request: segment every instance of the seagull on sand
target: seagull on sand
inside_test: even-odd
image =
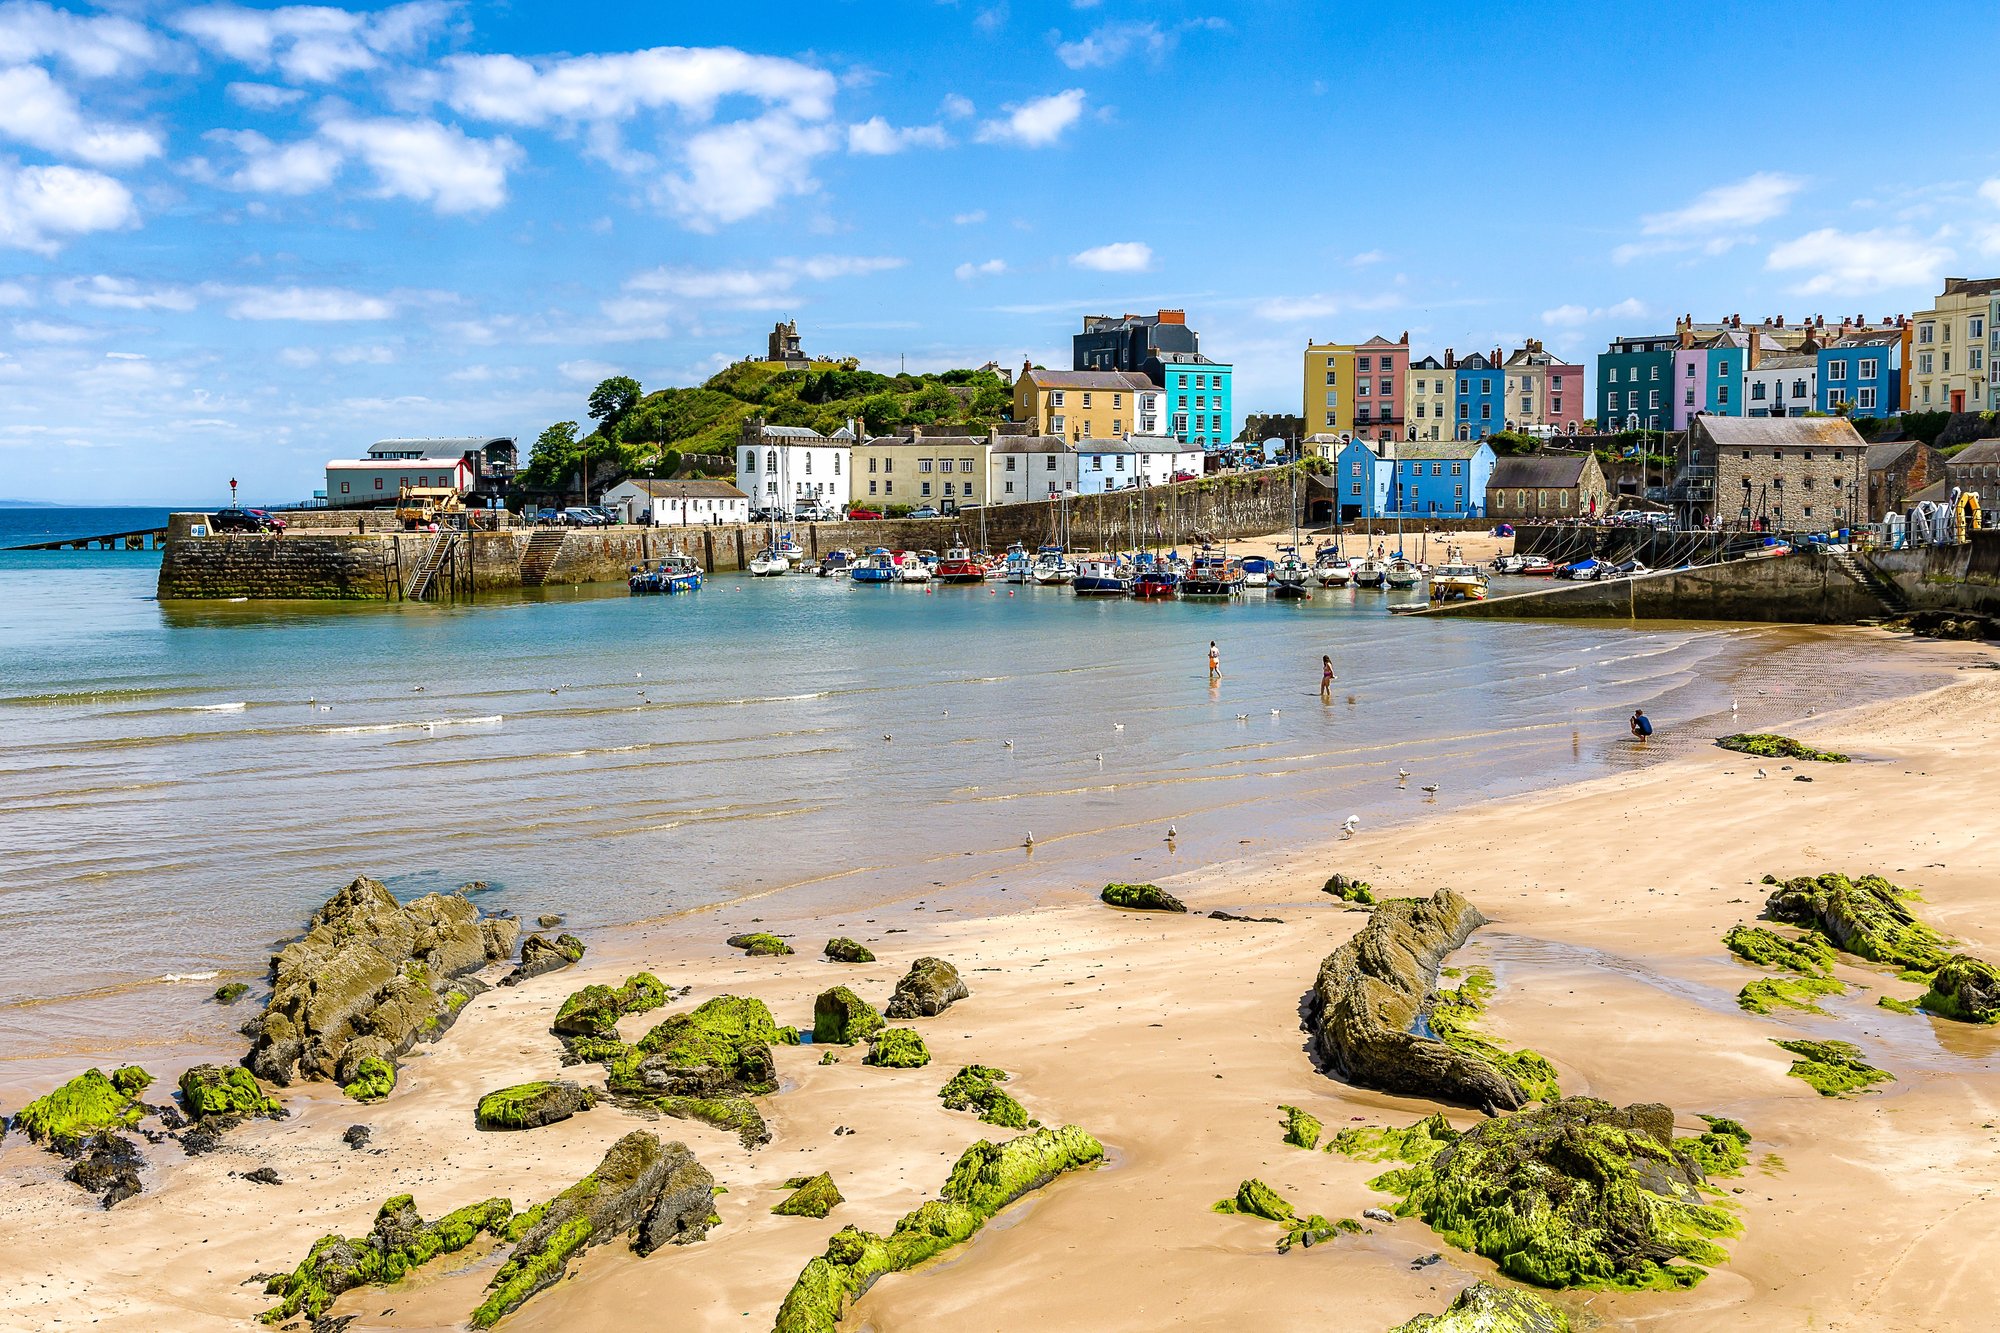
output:
[[[1177,830],[1175,825],[1170,824],[1166,834],[1166,840],[1173,841],[1177,836]]]
[[[425,690],[425,686],[419,684],[411,687],[413,692],[422,692]]]
[[[1095,758],[1097,764],[1101,767],[1103,763],[1103,757],[1101,752],[1096,754]]]
[[[1358,815],[1350,815],[1342,822],[1342,838],[1352,838],[1359,827],[1360,821]]]
[[[1003,740],[1003,748],[1011,749],[1014,748],[1014,743],[1011,739]]]
[[[1411,774],[1409,770],[1399,767],[1397,778],[1399,782],[1405,782],[1410,778]]]
[[[884,733],[882,737],[883,741],[887,742],[892,741],[893,738],[891,733]]]
[[[1274,707],[1270,709],[1270,715],[1275,717],[1281,715],[1281,709]]]
[[[1757,779],[1763,779],[1768,776],[1766,770],[1760,767],[1756,770],[1755,777]]]
[[[1434,795],[1440,790],[1440,784],[1435,783],[1422,786],[1421,789],[1425,793]]]
[[[1249,714],[1245,713],[1238,713],[1235,718],[1240,722],[1247,722]]]
[[[1024,840],[1023,846],[1031,849],[1034,845],[1035,840],[1031,831],[1029,831]]]
[[[1125,724],[1121,723],[1114,723],[1114,731],[1121,732],[1125,729]]]

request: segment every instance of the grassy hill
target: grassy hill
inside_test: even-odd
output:
[[[733,454],[744,418],[762,415],[770,424],[807,426],[829,435],[853,418],[868,435],[889,434],[911,425],[980,431],[1009,418],[1012,391],[997,373],[984,370],[953,370],[923,375],[886,375],[858,369],[853,362],[816,362],[798,369],[780,363],[745,361],[722,370],[700,386],[643,391],[636,381],[622,378],[604,381],[589,398],[596,429],[579,440],[576,422],[556,423],[533,446],[525,481],[532,488],[553,488],[578,475],[586,457],[599,479],[613,471],[624,476],[673,476],[689,454]]]

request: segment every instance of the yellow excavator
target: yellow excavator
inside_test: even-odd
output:
[[[443,523],[454,518],[463,511],[463,496],[455,487],[423,487],[404,485],[399,488],[396,516],[405,530],[421,530],[433,523]]]

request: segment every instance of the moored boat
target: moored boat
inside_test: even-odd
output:
[[[1059,545],[1041,546],[1033,567],[1032,578],[1035,583],[1047,586],[1057,586],[1070,583],[1077,571],[1068,558],[1065,548]]]
[[[1033,561],[1023,545],[1015,543],[1008,547],[1003,563],[1005,581],[1011,584],[1023,584],[1032,580]]]
[[[764,577],[782,575],[790,570],[790,560],[775,549],[767,547],[758,551],[749,561],[748,571],[752,576]]]
[[[1384,571],[1384,581],[1388,587],[1396,589],[1406,589],[1414,587],[1420,581],[1421,571],[1418,565],[1400,556],[1389,561]]]
[[[1071,586],[1077,596],[1125,596],[1132,590],[1132,581],[1116,560],[1108,557],[1095,557],[1078,562]]]
[[[1181,598],[1220,598],[1238,596],[1243,588],[1243,575],[1240,565],[1218,552],[1205,549],[1196,554],[1189,572],[1182,581],[1179,591]]]
[[[929,583],[933,577],[930,565],[923,560],[921,553],[905,552],[901,558],[898,577],[903,583]]]
[[[1380,589],[1385,586],[1387,569],[1386,564],[1371,557],[1365,557],[1351,565],[1351,578],[1353,585],[1358,588]]]
[[[895,556],[884,548],[877,548],[851,566],[849,576],[857,583],[882,584],[892,583],[898,580],[898,565]]]
[[[855,553],[851,549],[842,547],[835,549],[822,558],[815,572],[818,577],[827,577],[844,573],[852,567],[856,559]]]
[[[1272,579],[1274,564],[1272,560],[1259,556],[1246,557],[1240,562],[1245,588],[1261,588],[1268,587]]]
[[[1482,600],[1487,596],[1488,579],[1476,566],[1468,563],[1448,563],[1440,566],[1432,575],[1429,584],[1429,596],[1433,602],[1444,602],[1456,600]]]
[[[949,547],[939,561],[936,570],[936,578],[943,583],[970,583],[983,581],[986,575],[985,566],[976,560],[968,549],[961,547]]]
[[[703,580],[703,572],[699,564],[691,557],[675,555],[662,558],[651,570],[633,565],[628,582],[629,591],[636,595],[668,595],[699,590]]]

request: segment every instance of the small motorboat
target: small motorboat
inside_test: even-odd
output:
[[[936,576],[940,582],[953,584],[983,582],[987,574],[983,564],[974,559],[970,551],[962,547],[952,547],[947,549],[937,565]]]
[[[1494,573],[1507,574],[1520,574],[1526,562],[1526,557],[1516,554],[1497,555],[1490,565]]]
[[[767,547],[758,551],[749,561],[748,571],[752,576],[765,577],[782,575],[788,572],[791,567],[789,558],[774,548]]]
[[[933,576],[931,566],[923,560],[921,553],[906,552],[902,555],[898,573],[899,581],[910,584],[927,583],[932,581]]]
[[[1240,561],[1245,588],[1265,588],[1270,584],[1275,562],[1263,556],[1249,556]]]
[[[1551,577],[1557,568],[1552,560],[1541,556],[1528,556],[1523,559],[1520,568],[1515,572],[1526,577]]]
[[[855,553],[850,548],[837,548],[822,558],[815,572],[817,576],[822,578],[836,576],[849,570],[856,561]]]
[[[628,582],[629,591],[635,595],[669,595],[699,590],[703,580],[703,569],[692,557],[675,555],[664,557],[650,570],[633,565]]]
[[[884,548],[877,548],[851,566],[848,574],[856,583],[875,584],[886,584],[896,582],[899,576],[898,562],[893,554]]]
[[[1037,584],[1047,586],[1058,586],[1071,583],[1077,570],[1067,557],[1066,549],[1058,544],[1040,548],[1032,569],[1032,580]]]
[[[1399,556],[1388,562],[1384,572],[1384,581],[1389,588],[1402,590],[1415,587],[1423,575],[1419,565]]]
[[[1488,579],[1476,566],[1464,563],[1449,563],[1439,567],[1430,577],[1429,596],[1433,602],[1441,603],[1456,600],[1482,600],[1487,596]]]
[[[1136,599],[1161,600],[1177,597],[1181,579],[1180,573],[1163,560],[1146,559],[1131,582],[1130,593]]]
[[[1019,542],[1009,546],[1002,564],[1005,581],[1011,584],[1024,584],[1031,581],[1033,572],[1033,561],[1026,549]]]
[[[1353,585],[1358,588],[1383,589],[1386,584],[1387,567],[1385,563],[1370,557],[1364,557],[1352,565],[1351,576]]]
[[[1188,573],[1181,583],[1179,593],[1182,598],[1226,598],[1240,595],[1244,586],[1244,577],[1240,564],[1213,550],[1205,548],[1196,554]]]
[[[1099,557],[1079,561],[1071,586],[1077,596],[1126,596],[1132,591],[1132,582],[1118,562],[1108,557]]]

